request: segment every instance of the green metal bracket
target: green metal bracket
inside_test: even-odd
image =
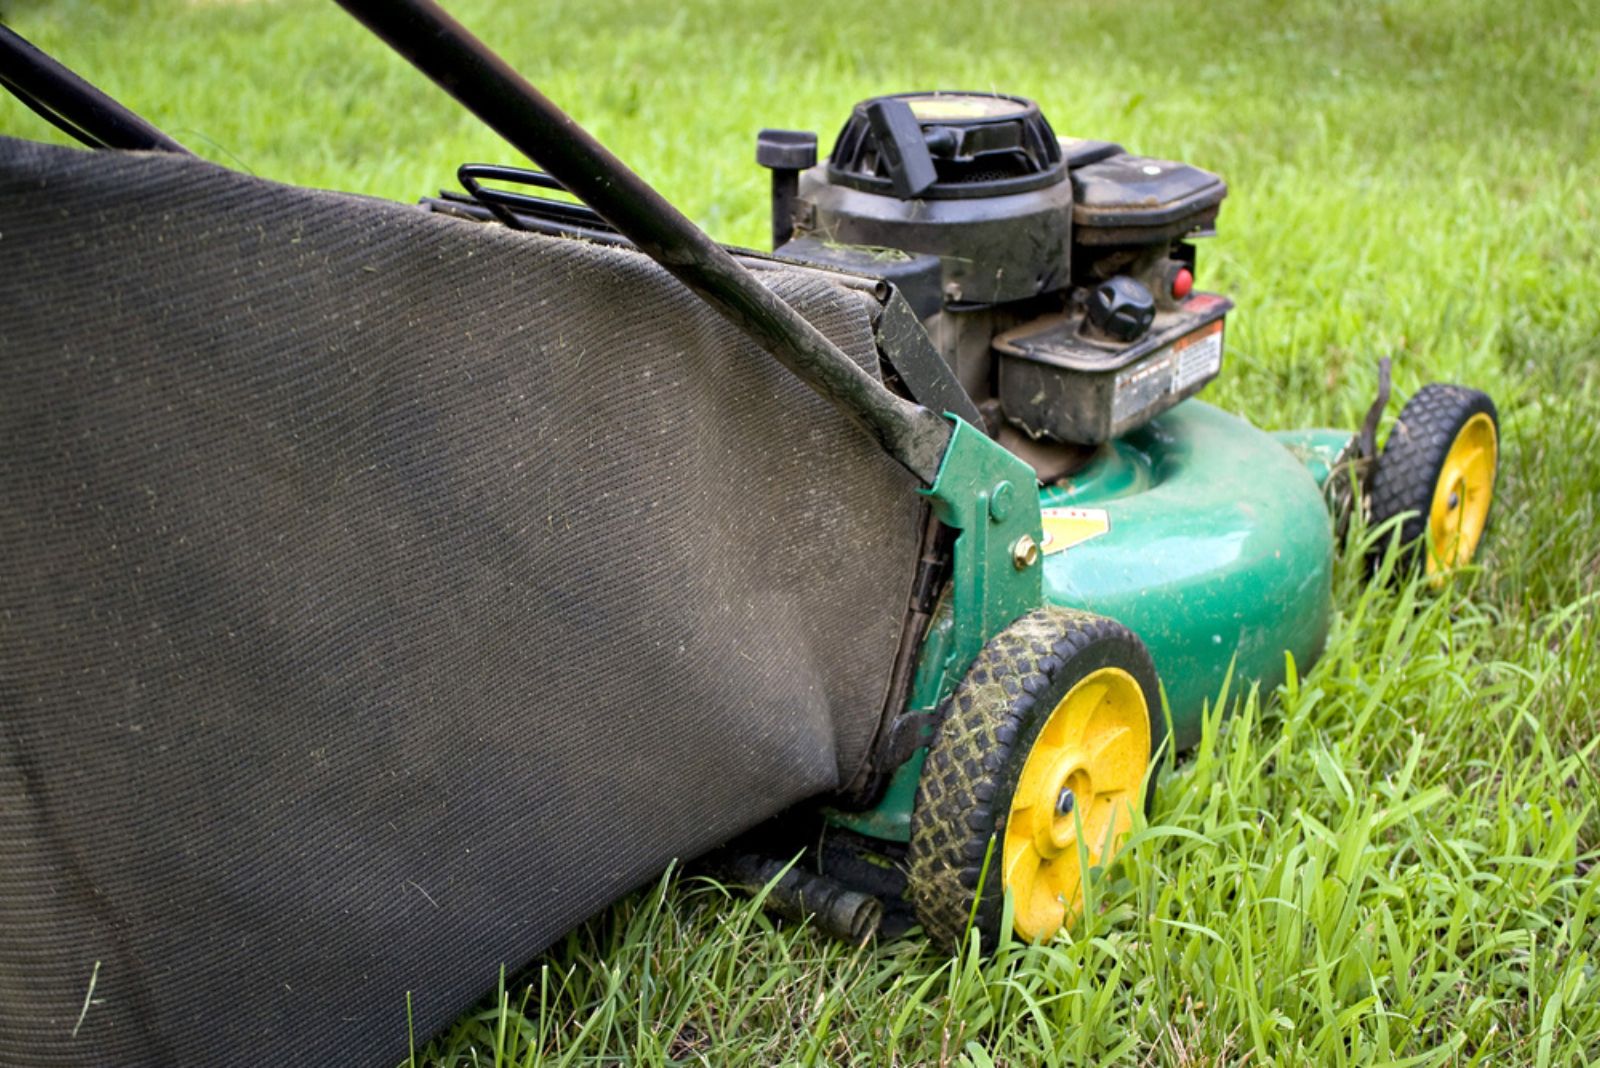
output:
[[[960,531],[953,550],[953,568],[949,586],[953,625],[941,673],[938,700],[950,691],[990,638],[1020,616],[1042,604],[1042,529],[1035,473],[1029,465],[970,424],[954,416],[947,416],[956,425],[932,486],[922,492],[930,498],[938,521]]]
[[[925,718],[920,734],[921,747],[894,772],[883,799],[870,809],[851,812],[830,811],[830,822],[878,838],[907,841],[916,788],[934,724],[932,716],[991,638],[1016,619],[1043,604],[1042,528],[1037,484],[1034,469],[967,422],[947,413],[955,428],[932,486],[923,491],[940,522],[960,532],[954,544],[951,579],[923,642],[906,714]]]

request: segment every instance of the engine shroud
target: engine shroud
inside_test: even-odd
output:
[[[1211,232],[1227,187],[1216,175],[1182,163],[1133,155],[1113,142],[1058,138],[1037,105],[1025,98],[989,93],[921,93],[872,98],[855,106],[826,160],[786,172],[774,165],[775,205],[784,173],[790,174],[789,205],[779,255],[875,275],[898,285],[973,399],[1034,440],[1094,446],[1137,427],[1197,391],[1221,371],[1222,317],[1232,305],[1220,296],[1190,292],[1196,260],[1191,240]],[[1096,303],[1131,296],[1142,310],[1131,319]]]

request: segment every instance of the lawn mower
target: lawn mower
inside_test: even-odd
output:
[[[772,185],[772,253],[719,246],[429,0],[341,0],[354,15],[542,168],[466,164],[454,190],[405,206],[278,186],[212,166],[1,27],[0,81],[97,153],[6,140],[0,147],[0,338],[5,341],[0,546],[16,569],[0,618],[7,868],[0,884],[0,1055],[47,1046],[56,1062],[325,1061],[358,1042],[391,1047],[403,1032],[361,1011],[428,985],[414,1018],[424,1032],[459,1014],[499,963],[517,965],[669,863],[739,840],[722,869],[850,938],[876,927],[885,888],[936,939],[1053,936],[1083,907],[1085,879],[1114,859],[1163,755],[1191,747],[1228,674],[1269,690],[1316,659],[1328,632],[1334,555],[1353,516],[1390,527],[1401,564],[1441,582],[1473,558],[1488,519],[1497,462],[1497,412],[1482,392],[1438,383],[1415,392],[1378,448],[1389,365],[1361,429],[1266,432],[1195,397],[1222,370],[1228,298],[1200,290],[1196,241],[1211,235],[1227,189],[1215,174],[1101,141],[1061,139],[1031,100],[994,93],[916,91],[857,103],[824,160],[812,132],[761,130],[755,152]],[[785,866],[769,820],[800,805],[824,821],[837,864]]]
[[[960,641],[959,579],[917,606],[922,645],[904,715],[887,726],[879,767],[894,769],[868,809],[832,812],[832,822],[873,838],[908,843],[909,895],[926,930],[952,942],[973,922],[992,940],[1006,891],[1014,895],[1014,928],[1023,939],[1049,938],[1081,906],[1083,873],[1110,860],[1163,743],[1182,753],[1199,741],[1203,711],[1230,673],[1269,692],[1284,680],[1286,655],[1303,669],[1316,660],[1328,630],[1332,557],[1356,507],[1370,524],[1402,518],[1403,563],[1436,577],[1471,560],[1487,522],[1497,462],[1497,410],[1484,393],[1454,385],[1427,384],[1406,403],[1381,453],[1374,438],[1389,395],[1389,362],[1379,363],[1379,394],[1359,432],[1318,429],[1268,433],[1192,397],[1221,372],[1227,297],[1198,290],[1195,240],[1211,236],[1227,188],[1219,177],[1183,163],[1137,155],[1106,141],[1059,138],[1032,100],[992,93],[913,92],[858,103],[821,164],[812,132],[762,130],[756,160],[771,171],[775,254],[880,278],[897,288],[879,329],[886,359],[911,398],[985,434],[1028,468],[985,489],[991,522],[1021,486],[1031,531],[1010,542],[1014,574],[1032,611],[985,635],[981,652]],[[957,383],[939,382],[925,368],[953,371]]]

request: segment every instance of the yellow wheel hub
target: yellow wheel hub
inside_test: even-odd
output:
[[[1074,685],[1050,713],[1027,756],[1010,808],[1003,846],[1003,880],[1013,897],[1015,930],[1026,940],[1043,940],[1053,934],[1081,909],[1084,866],[1095,868],[1111,858],[1131,829],[1133,814],[1151,755],[1151,736],[1147,705],[1137,680],[1120,668],[1097,669]]]
[[[1497,460],[1497,436],[1494,422],[1486,413],[1473,414],[1458,432],[1447,453],[1434,491],[1429,514],[1429,549],[1425,564],[1426,574],[1433,575],[1470,562],[1483,533],[1491,503]]]

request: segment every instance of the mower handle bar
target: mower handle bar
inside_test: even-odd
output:
[[[432,0],[336,0],[346,10],[522,153],[530,158],[837,409],[863,426],[892,457],[929,487],[934,483],[953,429],[940,414],[895,395],[851,359],[649,185]]]
[[[75,139],[93,148],[158,151],[189,154],[185,147],[39,49],[7,26],[0,25],[0,85],[47,121]]]

